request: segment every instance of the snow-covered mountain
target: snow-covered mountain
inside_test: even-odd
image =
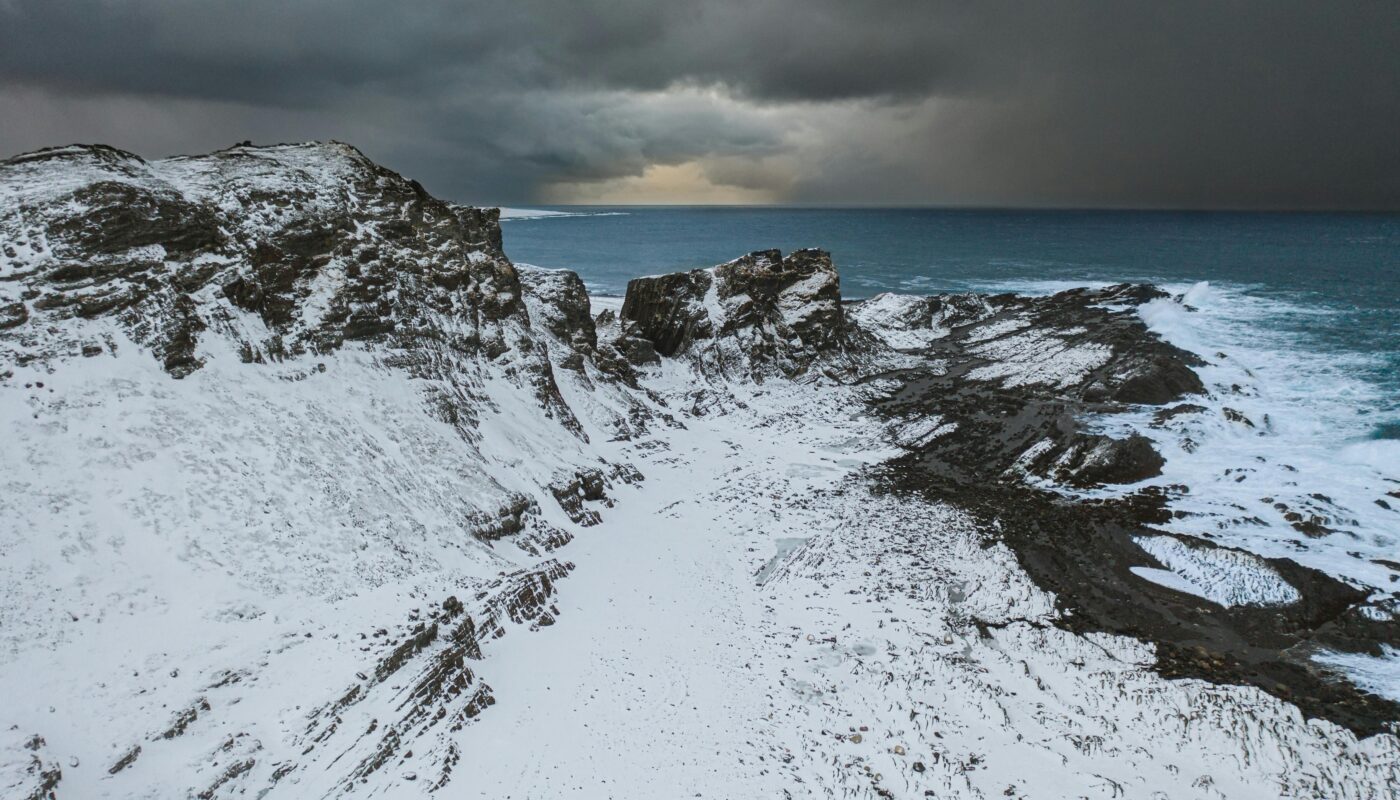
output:
[[[625,299],[590,298],[576,274],[513,265],[502,250],[498,211],[445,204],[344,144],[249,146],[152,162],[105,146],[67,146],[18,156],[0,165],[0,719],[0,785],[5,797],[924,797],[1380,797],[1400,792],[1397,704],[1359,689],[1312,657],[1321,652],[1377,655],[1398,640],[1392,597],[1301,566],[1154,530],[1170,498],[1133,487],[1162,469],[1149,439],[1091,431],[1087,417],[1161,404],[1165,420],[1203,408],[1180,401],[1203,391],[1194,357],[1148,334],[1136,308],[1171,299],[1146,286],[1067,292],[1047,298],[951,296],[842,302],[838,271],[823,251],[758,252],[710,269],[634,280]]]

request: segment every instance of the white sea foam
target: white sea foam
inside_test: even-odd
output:
[[[1362,688],[1395,701],[1400,701],[1400,650],[1387,645],[1381,645],[1383,655],[1379,656],[1339,653],[1328,651],[1317,655],[1314,660],[1346,672],[1355,683]]]
[[[1158,282],[1174,298],[1151,301],[1138,309],[1146,325],[1165,340],[1201,356],[1207,363],[1197,369],[1210,394],[1186,400],[1205,407],[1205,412],[1175,416],[1164,428],[1151,425],[1156,408],[1095,419],[1095,427],[1109,433],[1141,432],[1152,438],[1168,461],[1163,475],[1149,484],[1187,484],[1190,492],[1171,501],[1185,515],[1164,526],[1172,531],[1205,538],[1270,557],[1287,557],[1338,576],[1389,591],[1391,571],[1371,559],[1400,560],[1400,500],[1386,493],[1400,491],[1400,441],[1370,439],[1380,409],[1388,401],[1382,388],[1364,377],[1381,357],[1329,349],[1298,329],[1325,326],[1339,311],[1323,304],[1263,294],[1259,286],[1211,283],[1177,284]],[[978,283],[975,289],[1043,295],[1079,286],[1104,286],[1108,282],[1052,281]],[[1310,537],[1292,525],[1315,517],[1334,533]]]
[[[586,211],[582,212],[508,207],[500,207],[500,217],[501,221],[524,220],[532,220],[549,218],[572,217],[617,216],[626,216],[628,212],[608,211],[600,211],[596,212]]]
[[[1200,354],[1208,363],[1198,370],[1209,391],[1205,413],[1178,416],[1165,428],[1150,428],[1146,411],[1125,421],[1153,437],[1168,460],[1161,482],[1187,484],[1192,492],[1173,503],[1188,514],[1168,526],[1185,534],[1204,535],[1269,556],[1286,556],[1331,573],[1378,587],[1389,587],[1390,571],[1371,559],[1395,559],[1400,543],[1400,512],[1388,508],[1387,492],[1400,488],[1400,442],[1368,439],[1382,390],[1359,376],[1370,363],[1366,355],[1323,351],[1285,326],[1290,317],[1327,317],[1331,309],[1258,296],[1235,287],[1201,284],[1167,289],[1180,293],[1181,300],[1156,300],[1140,309],[1148,327],[1170,342]],[[1311,522],[1334,532],[1312,537],[1294,527]]]

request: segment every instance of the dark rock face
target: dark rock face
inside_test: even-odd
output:
[[[617,465],[609,473],[599,469],[582,470],[568,479],[556,482],[549,488],[562,508],[572,521],[587,526],[599,523],[601,518],[598,512],[585,506],[585,502],[595,502],[608,506],[612,504],[605,491],[615,482],[634,483],[642,481],[642,475],[634,468],[627,465]]]
[[[713,338],[716,328],[702,302],[715,282],[714,274],[704,269],[690,272],[635,279],[629,282],[620,318],[633,325],[636,335],[650,342],[657,355],[674,356],[696,340]]]
[[[929,317],[928,324],[951,328],[974,324],[990,317],[994,312],[984,296],[972,294],[954,294],[929,297],[927,303]]]
[[[582,279],[575,273],[563,270],[541,270],[527,269],[519,272],[524,290],[537,296],[540,301],[536,307],[539,312],[533,315],[534,323],[542,326],[560,340],[566,343],[580,356],[573,367],[581,368],[583,356],[592,356],[598,348],[597,334],[591,311],[590,299]]]
[[[635,364],[647,363],[653,353],[666,357],[692,355],[704,373],[761,380],[768,375],[795,377],[821,362],[830,366],[873,346],[869,336],[847,322],[841,301],[839,278],[828,253],[818,250],[799,250],[784,258],[778,250],[755,252],[714,268],[631,280],[620,315],[622,335],[615,344]]]
[[[101,181],[83,187],[72,193],[68,201],[86,209],[85,213],[62,219],[50,227],[55,255],[84,261],[94,255],[114,256],[142,246],[160,245],[167,253],[187,254],[213,248],[220,243],[221,235],[214,211],[210,206],[188,201],[178,193],[112,181]]]
[[[715,268],[720,301],[737,300],[720,333],[749,328],[762,329],[768,326],[781,333],[784,327],[791,329],[806,347],[817,353],[827,352],[840,346],[847,332],[841,303],[839,276],[827,252],[813,249],[795,251],[784,259],[778,250],[757,252]]]
[[[23,302],[15,302],[0,307],[0,329],[4,329],[17,327],[23,324],[28,320],[29,316],[28,310]]]

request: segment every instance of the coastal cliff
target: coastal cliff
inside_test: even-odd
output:
[[[171,789],[197,797],[423,794],[446,787],[495,795],[550,791],[510,765],[536,747],[535,763],[613,763],[612,738],[627,743],[629,764],[682,764],[686,783],[745,797],[805,786],[822,796],[988,796],[1052,770],[1066,793],[1093,786],[1246,787],[1268,780],[1301,796],[1377,797],[1400,782],[1399,707],[1313,659],[1320,652],[1379,656],[1400,637],[1395,598],[1300,565],[1161,530],[1182,487],[1154,485],[1165,459],[1147,436],[1114,428],[1113,419],[1153,408],[1161,423],[1210,412],[1198,355],[1162,342],[1141,320],[1144,305],[1180,302],[1153,286],[1123,285],[1036,297],[964,294],[843,299],[836,265],[824,250],[758,251],[714,267],[632,280],[623,299],[591,298],[577,274],[514,264],[505,254],[498,211],[447,204],[339,142],[231,149],[155,161],[103,146],[69,146],[16,156],[0,164],[0,422],[5,440],[0,508],[0,689],[24,700],[1,718],[0,787],[13,797],[137,797]],[[680,761],[699,742],[717,754],[712,761]]]

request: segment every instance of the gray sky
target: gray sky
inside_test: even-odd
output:
[[[1026,2],[914,0],[557,0],[431,0],[399,3],[365,0],[0,0],[0,151],[5,155],[53,144],[100,141],[150,156],[212,150],[239,141],[345,140],[446,198],[486,204],[561,202],[753,202],[1145,207],[1400,208],[1400,2],[1339,0]]]

